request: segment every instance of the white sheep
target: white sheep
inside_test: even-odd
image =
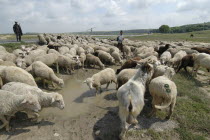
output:
[[[90,89],[93,89],[93,86],[96,90],[96,96],[98,92],[99,94],[99,90],[102,91],[101,86],[102,85],[107,84],[106,88],[107,90],[109,85],[112,81],[113,82],[116,84],[117,87],[117,80],[116,82],[115,72],[114,70],[110,68],[107,68],[95,74],[90,78],[88,78],[83,82],[87,84]]]
[[[95,68],[95,64],[96,65],[100,67],[100,69],[104,69],[106,67],[104,65],[99,58],[91,54],[87,54],[86,57],[86,61],[84,62],[88,65],[94,65]]]
[[[166,119],[170,119],[171,116],[174,109],[174,108],[176,101],[177,92],[177,88],[174,82],[170,80],[174,74],[175,73],[169,70],[171,69],[167,69],[164,75],[162,76],[157,77],[151,80],[150,84],[149,85],[149,90],[152,97],[152,106],[153,108],[151,113],[150,114],[151,116],[155,114],[158,108],[159,109],[163,109],[169,107],[170,107],[169,113],[166,118]]]
[[[210,55],[208,54],[203,53],[199,53],[197,54],[193,54],[194,64],[192,74],[193,75],[197,76],[197,72],[200,66],[208,69],[209,71],[210,69]]]
[[[124,45],[123,46],[123,50],[125,54],[127,59],[130,57],[131,57],[131,50],[130,46]]]
[[[115,59],[115,63],[119,63],[121,66],[123,62],[121,56],[119,55],[121,54],[116,51],[115,51],[111,53],[111,56]]]
[[[44,80],[50,80],[48,81],[52,82],[53,87],[55,87],[54,83],[58,84],[61,87],[65,86],[64,85],[64,83],[63,79],[58,78],[55,74],[53,70],[47,66],[47,65],[40,61],[36,61],[32,63],[26,70],[27,71],[31,73],[33,73],[31,74],[37,77],[40,77],[43,81],[43,87],[46,88],[45,82],[47,82]]]
[[[43,55],[39,57],[36,57],[34,61],[35,62],[36,61],[40,61],[47,65],[48,66],[52,66],[52,65],[57,63],[58,55],[54,54],[55,53],[51,53],[49,54]]]
[[[113,57],[108,53],[103,51],[99,51],[98,54],[99,59],[104,63],[114,64],[114,62],[115,62]]]
[[[177,68],[177,67],[181,61],[183,57],[187,55],[188,54],[184,51],[181,50],[175,54],[173,58],[169,61],[169,65],[175,67],[173,68]]]
[[[61,54],[59,52],[54,49],[49,49],[47,53],[49,53],[47,54],[53,53],[59,56]]]
[[[168,62],[168,60],[169,62],[172,57],[170,52],[169,51],[165,51],[160,57],[160,60],[161,64],[167,64]]]
[[[82,65],[83,70],[84,68],[84,66],[86,58],[86,54],[84,53],[80,53],[79,59]]]
[[[4,84],[8,83],[9,82],[18,82],[25,83],[32,86],[37,86],[37,85],[32,75],[30,74],[26,71],[20,68],[12,66],[6,66],[8,67],[4,67],[2,70],[1,68],[0,75],[2,79]]]
[[[37,87],[31,86],[24,83],[16,82],[12,82],[5,84],[2,88],[2,90],[8,91],[12,92],[17,95],[28,95],[29,93],[37,97],[38,101],[41,106],[42,110],[43,108],[52,107],[56,107],[60,109],[64,109],[65,105],[62,95],[58,93],[54,92],[50,93],[44,92],[40,89]],[[36,119],[39,115],[30,111],[26,110],[26,111],[28,114],[29,115],[35,116]]]
[[[10,118],[12,115],[13,117],[15,113],[19,111],[25,110],[25,109],[37,112],[41,109],[40,103],[39,105],[37,98],[30,94],[26,95],[16,95],[12,92],[1,90],[0,91],[0,120],[4,123],[0,126],[0,130],[1,129],[5,127],[6,127],[6,130],[9,131],[9,124]],[[9,116],[8,117],[6,120],[5,116]]]
[[[60,47],[58,48],[58,52],[62,55],[63,55],[69,52],[69,48],[65,46]]]
[[[153,78],[155,78],[159,76],[163,76],[165,74],[166,70],[172,71],[170,72],[175,74],[175,72],[174,68],[169,67],[164,65],[159,65],[154,68],[155,70],[153,76]]]
[[[153,74],[154,70],[152,65],[147,63],[146,63],[143,64],[138,67],[140,67],[135,75],[126,83],[119,88],[117,92],[117,95],[119,103],[119,115],[121,122],[122,130],[120,134],[120,138],[123,139],[125,136],[126,132],[128,128],[128,124],[138,124],[137,117],[140,113],[142,110],[144,106],[144,96],[146,88],[146,84],[151,78]]]

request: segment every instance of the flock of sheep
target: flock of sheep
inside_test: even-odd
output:
[[[65,85],[63,79],[57,77],[54,71],[58,73],[61,71],[70,75],[76,69],[90,67],[97,67],[100,71],[84,81],[90,89],[96,88],[96,95],[100,93],[101,89],[101,85],[107,84],[106,89],[112,81],[116,84],[117,94],[119,102],[119,114],[122,125],[122,130],[119,138],[124,138],[129,125],[138,123],[137,118],[144,106],[144,95],[147,89],[148,89],[152,97],[152,105],[153,109],[150,115],[155,115],[156,109],[163,109],[169,107],[169,113],[165,119],[170,119],[176,102],[177,90],[175,83],[172,81],[172,77],[183,68],[187,71],[186,67],[193,67],[192,72],[196,74],[200,65],[208,70],[210,69],[210,50],[207,44],[201,44],[182,42],[170,42],[170,44],[158,41],[148,41],[144,42],[140,41],[132,41],[125,38],[123,49],[125,53],[125,58],[122,57],[122,53],[116,46],[117,41],[110,39],[101,39],[88,36],[63,35],[43,34],[38,35],[40,45],[23,45],[11,53],[7,52],[5,48],[0,45],[0,109],[0,119],[3,123],[0,127],[0,129],[5,127],[8,132],[10,128],[9,125],[10,118],[14,116],[16,112],[24,112],[35,120],[39,117],[38,113],[42,108],[49,107],[57,107],[62,110],[65,106],[62,95],[56,92],[47,93],[41,90],[37,85],[35,78],[38,77],[43,81],[43,88],[61,88]],[[122,66],[116,72],[111,68],[105,68],[111,65],[117,65]]]

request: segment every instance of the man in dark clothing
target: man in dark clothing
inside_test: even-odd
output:
[[[22,30],[19,24],[18,25],[16,21],[13,27],[13,30],[16,35],[16,37],[17,41],[21,41],[22,31]]]
[[[122,43],[124,39],[124,38],[122,34],[123,34],[123,31],[121,29],[120,34],[117,38],[118,44],[117,46],[119,50],[123,53],[123,57],[125,57],[123,46],[123,43]]]

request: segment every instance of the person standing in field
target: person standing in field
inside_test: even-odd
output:
[[[124,53],[123,44],[124,37],[123,36],[123,31],[121,29],[120,34],[117,38],[118,43],[117,46],[119,50],[123,53],[123,57],[125,57]]]
[[[21,36],[23,35],[22,32],[21,26],[16,22],[15,23],[13,27],[13,30],[16,36],[17,41],[21,41]]]

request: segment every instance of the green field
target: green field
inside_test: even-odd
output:
[[[126,37],[132,40],[152,41],[156,40],[161,41],[186,41],[201,42],[210,43],[210,30],[205,30],[207,31],[199,31],[187,33],[180,33],[170,34],[166,34],[156,33],[144,36],[135,36],[129,37],[130,36]],[[190,38],[191,33],[192,34],[195,36],[192,38]]]
[[[15,34],[9,34],[5,35],[1,34],[0,36],[0,40],[16,40],[16,38]],[[22,38],[22,40],[28,40],[33,39],[37,39],[37,35],[23,35]]]

